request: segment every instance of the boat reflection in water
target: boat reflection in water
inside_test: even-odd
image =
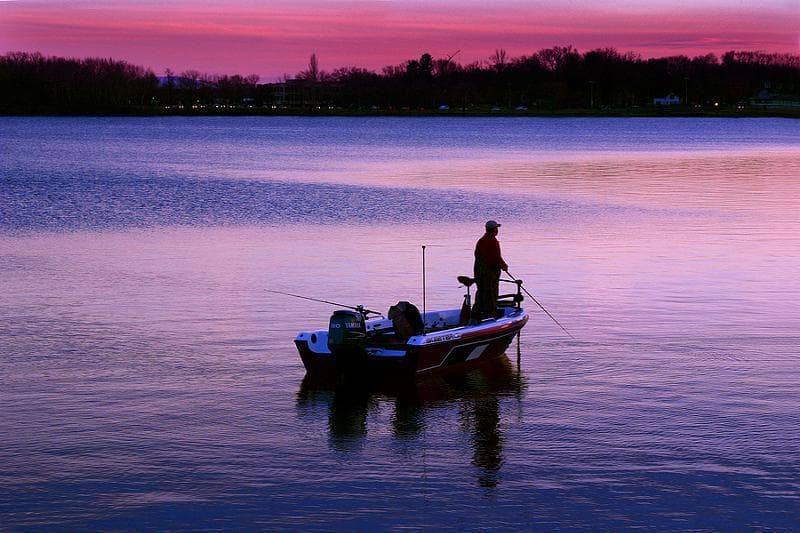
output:
[[[297,395],[297,405],[300,410],[306,412],[327,408],[329,445],[333,451],[346,453],[364,451],[370,430],[377,435],[385,431],[381,426],[386,417],[382,415],[387,404],[391,406],[390,424],[392,436],[399,441],[418,447],[419,453],[425,453],[427,432],[450,432],[451,427],[467,435],[472,449],[472,465],[478,469],[478,483],[489,488],[497,485],[499,472],[504,462],[500,407],[502,398],[519,398],[525,385],[517,368],[504,355],[484,365],[477,366],[468,372],[431,377],[426,379],[384,379],[367,384],[359,377],[351,378],[345,375],[324,378],[310,374],[305,375]],[[442,437],[459,441],[458,435],[449,434]],[[454,419],[452,425],[445,423],[450,418]]]

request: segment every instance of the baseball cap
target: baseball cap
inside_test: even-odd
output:
[[[486,230],[489,230],[497,228],[501,226],[502,225],[498,223],[494,220],[490,220],[486,222],[485,226]]]

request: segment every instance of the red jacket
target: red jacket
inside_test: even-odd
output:
[[[486,266],[490,268],[502,269],[507,268],[507,266],[501,255],[500,245],[495,236],[487,233],[482,236],[478,241],[475,248],[475,254],[476,262],[480,261]]]

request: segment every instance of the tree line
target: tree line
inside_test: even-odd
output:
[[[357,67],[342,67],[328,72],[321,69],[316,55],[312,55],[306,68],[293,77],[285,76],[281,82],[260,84],[258,75],[214,76],[190,70],[158,77],[149,69],[113,59],[71,59],[16,52],[0,56],[0,112],[7,114],[270,112],[359,112],[380,110],[390,112],[518,110],[542,111],[653,108],[654,98],[672,95],[684,108],[743,105],[764,89],[786,101],[800,101],[800,55],[739,51],[690,57],[683,55],[645,59],[633,53],[621,53],[613,48],[596,49],[583,53],[570,46],[543,49],[532,54],[511,58],[499,48],[485,61],[462,65],[452,57],[436,58],[427,53],[377,72]]]

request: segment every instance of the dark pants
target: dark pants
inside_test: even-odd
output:
[[[474,269],[474,276],[477,288],[474,305],[472,311],[472,319],[479,320],[486,318],[495,318],[497,309],[497,302],[499,294],[499,280],[501,272],[499,268],[493,268],[487,267],[477,260]]]

